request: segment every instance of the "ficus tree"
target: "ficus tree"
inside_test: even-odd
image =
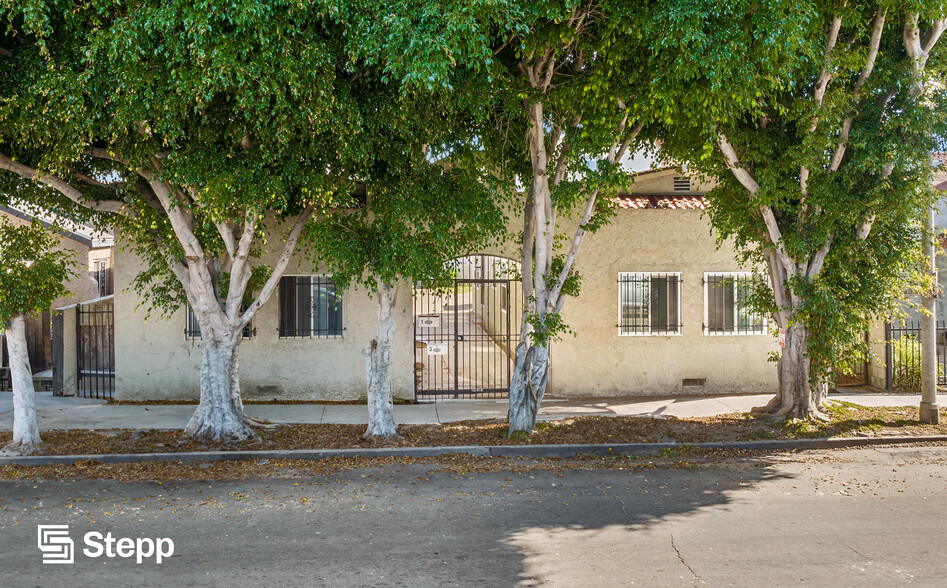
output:
[[[918,217],[930,209],[929,172],[930,154],[944,121],[939,111],[944,98],[942,44],[938,43],[947,23],[943,2],[770,2],[766,10],[754,10],[752,3],[674,3],[677,12],[667,27],[689,33],[673,63],[688,91],[676,91],[671,79],[661,104],[679,115],[667,123],[664,152],[721,182],[710,194],[712,223],[722,238],[729,238],[767,269],[770,286],[766,305],[784,336],[778,365],[779,391],[768,405],[756,411],[777,418],[820,418],[828,369],[865,319],[878,314],[904,286],[903,279],[916,256]]]
[[[408,141],[394,130],[395,136],[378,137],[377,151],[385,155],[365,173],[364,181],[367,192],[365,205],[349,212],[319,219],[311,225],[307,235],[318,247],[313,249],[321,263],[330,268],[337,283],[355,284],[371,292],[377,308],[377,331],[375,337],[363,351],[367,384],[368,424],[365,437],[389,437],[398,435],[394,419],[391,374],[393,345],[396,323],[396,301],[399,285],[423,284],[427,288],[443,287],[451,283],[453,276],[447,260],[478,250],[506,230],[499,183],[477,165],[464,166],[464,159],[471,156],[465,143],[451,145],[441,142],[439,150],[427,150],[419,140]],[[404,104],[393,103],[400,110]],[[389,135],[390,129],[378,134]]]
[[[525,29],[511,36],[498,52],[507,86],[515,92],[516,101],[506,101],[500,115],[502,138],[516,132],[522,143],[503,142],[498,152],[505,166],[518,175],[525,192],[522,207],[523,230],[521,266],[525,306],[509,393],[509,432],[535,430],[537,411],[547,388],[550,344],[569,329],[560,315],[567,299],[578,294],[579,278],[574,265],[586,237],[607,222],[611,212],[610,197],[630,181],[620,161],[638,146],[637,140],[650,116],[650,73],[644,65],[647,45],[638,31],[638,20],[650,14],[639,5],[586,1],[523,2]]]
[[[312,213],[325,213],[349,197],[348,178],[364,157],[357,138],[364,122],[351,107],[351,78],[336,21],[322,5],[281,1],[183,3],[178,2],[99,0],[87,2],[20,1],[3,3],[0,39],[0,183],[49,206],[87,212],[111,226],[145,261],[146,268],[136,287],[162,312],[190,304],[202,332],[200,402],[185,431],[203,439],[240,440],[255,436],[244,413],[240,391],[238,350],[244,328],[274,293]],[[274,262],[263,261],[268,250]]]
[[[337,282],[354,284],[369,290],[376,301],[378,324],[376,336],[364,350],[369,418],[365,437],[388,437],[398,434],[393,415],[391,380],[392,343],[395,330],[394,310],[399,283],[437,289],[451,284],[453,275],[447,261],[477,251],[505,231],[504,196],[510,194],[509,174],[486,158],[483,145],[497,132],[492,116],[504,91],[495,54],[521,25],[519,4],[513,0],[478,0],[455,3],[426,0],[401,0],[394,2],[340,2],[339,21],[346,26],[346,50],[358,78],[357,103],[373,112],[380,123],[363,140],[373,160],[357,173],[367,193],[364,205],[334,216],[318,218],[307,233],[317,260],[331,269]]]
[[[35,404],[35,394],[25,331],[25,317],[48,311],[55,299],[68,294],[65,284],[73,273],[69,268],[70,255],[67,251],[56,248],[59,243],[57,236],[39,222],[17,226],[0,216],[0,330],[4,331],[8,350],[13,399],[13,439],[1,451],[8,454],[27,454],[35,452],[41,443]]]

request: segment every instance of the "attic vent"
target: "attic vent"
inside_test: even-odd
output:
[[[673,188],[675,192],[689,192],[691,189],[691,181],[689,177],[685,176],[678,176],[673,178]]]
[[[701,387],[705,386],[706,382],[706,378],[683,378],[682,381],[682,387]]]

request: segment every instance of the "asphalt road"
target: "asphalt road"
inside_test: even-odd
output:
[[[0,482],[0,585],[7,586],[322,586],[832,586],[947,586],[947,559],[944,548],[947,529],[947,447],[845,450],[696,462],[687,467],[597,470],[468,472],[449,471],[430,464],[395,465],[336,473],[221,482],[126,483],[107,480]],[[153,558],[89,557],[82,553],[85,534],[94,531],[117,538],[172,538],[175,553],[158,565]],[[36,542],[38,524],[68,525],[75,547],[73,565],[44,565]]]

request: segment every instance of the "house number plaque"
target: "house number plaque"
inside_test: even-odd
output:
[[[424,329],[438,328],[441,326],[440,315],[426,315],[422,316],[417,316],[417,327]]]

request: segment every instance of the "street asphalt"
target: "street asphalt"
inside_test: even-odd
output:
[[[126,405],[108,404],[103,400],[68,397],[54,397],[48,392],[38,392],[36,398],[40,430],[65,429],[183,429],[194,411],[195,405]],[[768,401],[772,394],[707,397],[623,397],[561,400],[549,398],[541,404],[539,420],[551,420],[584,415],[617,416],[652,416],[701,417],[736,412],[745,412]],[[395,405],[394,418],[400,424],[423,424],[452,422],[474,419],[505,419],[508,407],[506,400],[448,400],[429,404]],[[275,423],[306,423],[367,424],[367,408],[363,405],[300,404],[246,405],[249,417]],[[845,392],[831,394],[829,398],[871,406],[918,406],[920,395]],[[13,413],[11,392],[0,392],[0,430],[11,430]],[[941,394],[938,401],[940,406],[947,406],[947,395]]]
[[[197,481],[123,482],[103,479],[0,481],[0,582],[6,586],[389,586],[738,587],[942,587],[947,579],[947,560],[941,550],[947,523],[947,447],[889,447],[697,460],[683,464],[628,462],[623,470],[529,470],[530,461],[520,461],[517,468],[457,469],[448,462],[386,466],[340,471],[298,469],[274,477],[218,482]],[[155,557],[94,557],[97,534],[85,544],[88,532],[135,540],[172,539],[175,552],[158,565]],[[37,541],[39,525],[62,524],[75,544],[73,565],[44,565]]]

